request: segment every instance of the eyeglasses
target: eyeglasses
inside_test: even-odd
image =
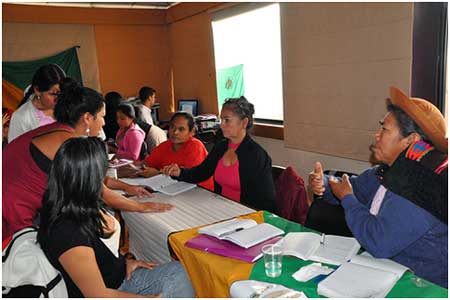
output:
[[[58,97],[60,93],[58,92],[46,92],[47,94],[54,97]]]

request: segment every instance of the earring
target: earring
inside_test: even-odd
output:
[[[90,135],[90,130],[89,126],[86,130],[86,136],[89,137]]]
[[[37,95],[37,100],[40,100],[41,98],[41,96],[39,95]]]

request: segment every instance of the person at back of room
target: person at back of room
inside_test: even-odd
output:
[[[123,98],[118,92],[112,91],[105,95],[106,106],[105,125],[103,128],[106,136],[106,139],[111,140],[115,140],[116,136],[119,129],[119,125],[117,123],[117,118],[116,113],[118,107],[123,100]]]
[[[139,107],[141,108],[142,112],[142,116],[144,121],[149,124],[152,125],[154,124],[152,116],[152,112],[151,107],[155,104],[156,100],[156,90],[151,87],[145,86],[139,90],[139,96],[140,102]]]
[[[12,115],[9,128],[8,137],[8,142],[12,142],[14,139],[23,134],[38,127],[55,122],[53,114],[58,95],[60,91],[60,83],[66,76],[65,72],[56,64],[49,64],[40,67],[33,76],[31,85],[24,96],[17,110]]]
[[[62,273],[70,297],[109,298],[116,297],[125,298],[143,296],[161,296],[167,298],[182,297],[186,298],[194,297],[194,292],[188,276],[180,263],[175,261],[163,265],[125,258],[118,253],[120,230],[120,223],[105,211],[101,190],[108,165],[105,145],[97,138],[91,137],[70,138],[62,144],[55,156],[49,176],[48,185],[44,194],[40,226],[37,239],[51,264]]]
[[[175,163],[188,168],[196,167],[202,163],[208,154],[207,150],[201,141],[194,137],[195,133],[195,124],[193,116],[189,113],[185,112],[176,112],[171,118],[169,122],[169,139],[158,146],[144,159],[144,170],[137,174],[141,176],[150,177],[159,174],[161,169],[166,166]],[[199,185],[210,190],[215,190],[211,176],[199,182]]]
[[[167,140],[167,133],[155,124],[152,125],[147,123],[144,119],[142,114],[142,110],[140,106],[136,104],[135,108],[136,118],[136,123],[143,129],[146,134],[145,139],[147,146],[147,153],[149,154],[159,145]]]
[[[272,175],[272,160],[265,150],[251,138],[249,132],[253,124],[254,106],[244,97],[227,99],[223,105],[220,115],[222,132],[225,138],[217,142],[202,164],[193,168],[186,168],[175,163],[163,168],[163,173],[187,182],[196,183],[204,180],[214,175],[214,191],[233,200],[252,207],[272,212],[276,212],[275,197],[275,190]]]
[[[136,117],[134,108],[131,104],[127,103],[121,103],[117,108],[116,114],[117,118],[117,123],[119,126],[119,130],[117,133],[115,141],[116,146],[109,145],[109,153],[116,153],[115,157],[120,159],[121,158],[133,160],[138,160],[140,154],[141,148],[145,138],[145,133],[139,126],[135,121]]]

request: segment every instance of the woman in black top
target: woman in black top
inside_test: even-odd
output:
[[[162,169],[164,174],[176,177],[180,180],[193,183],[201,182],[214,175],[214,191],[233,200],[257,209],[263,209],[268,211],[275,212],[275,191],[271,173],[272,163],[271,158],[263,148],[252,139],[248,133],[253,124],[254,106],[244,97],[230,98],[223,104],[220,117],[222,133],[225,138],[217,143],[200,166],[189,169],[180,168],[177,164],[168,165]]]
[[[51,169],[47,187],[43,199],[43,207],[41,213],[41,222],[38,234],[38,241],[52,265],[62,273],[70,297],[118,297],[125,298],[140,295],[160,295],[164,297],[194,297],[194,292],[188,277],[178,261],[159,266],[154,263],[125,259],[118,253],[118,244],[120,232],[120,226],[116,220],[106,212],[101,198],[102,184],[108,165],[105,145],[98,138],[88,137],[72,138],[63,143],[56,154]]]

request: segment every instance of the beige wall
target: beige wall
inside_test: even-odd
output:
[[[368,145],[378,120],[384,113],[383,99],[387,97],[388,85],[396,85],[408,92],[410,76],[412,3],[281,3],[283,45],[285,116],[285,141],[257,138],[273,157],[274,163],[293,166],[305,177],[315,160],[323,160],[326,168],[335,168],[358,172],[367,167],[369,163],[358,161],[368,159]],[[209,10],[219,7],[220,3],[183,3],[170,8],[168,12],[141,10],[79,9],[67,9],[3,4],[3,22],[39,23],[36,13],[48,15],[48,22],[53,24],[72,23],[94,25],[99,69],[99,80],[104,91],[118,87],[118,91],[128,96],[137,92],[137,85],[154,83],[162,101],[168,101],[162,108],[163,115],[168,115],[172,99],[191,98],[200,98],[202,112],[217,112],[213,46]],[[357,160],[338,158],[336,154],[354,156]],[[145,47],[138,47],[138,41],[144,37]],[[316,147],[326,145],[325,151]],[[136,62],[141,60],[145,62],[142,66]],[[166,23],[166,31],[160,28]],[[3,28],[3,44],[6,35]]]
[[[385,114],[384,99],[388,97],[388,89],[391,84],[409,92],[412,56],[412,37],[413,3],[284,3],[281,7],[284,89],[285,145],[290,148],[333,155],[367,161],[369,157],[369,146],[380,119]]]
[[[58,26],[51,24],[12,23],[7,22],[3,24],[2,33],[2,61],[13,61],[32,60],[53,55],[63,51],[76,45],[81,46],[77,51],[84,84],[97,90],[101,90],[98,68],[94,28],[92,25],[76,24],[58,24]]]
[[[313,171],[314,163],[317,161],[321,162],[324,170],[330,169],[350,172],[359,174],[372,166],[367,162],[356,160],[343,158],[329,155],[306,151],[285,147],[284,142],[279,140],[261,137],[254,137],[257,142],[264,147],[271,157],[273,165],[292,166],[302,178],[307,181],[309,172]]]

